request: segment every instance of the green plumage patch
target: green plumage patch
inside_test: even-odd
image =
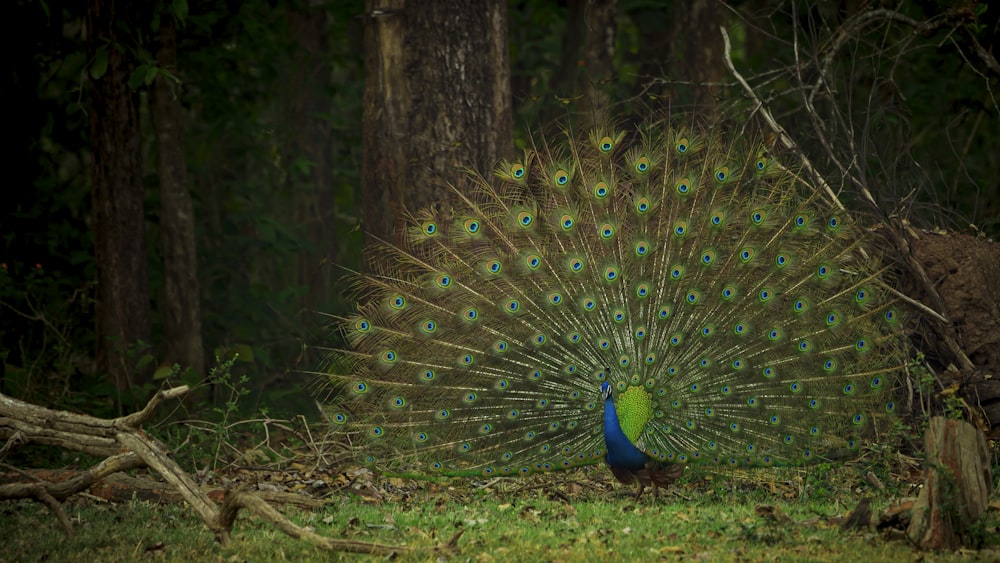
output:
[[[653,419],[653,408],[652,395],[641,387],[631,386],[623,393],[619,394],[616,405],[619,419],[622,429],[626,436],[634,443],[638,442],[640,436],[647,423]]]

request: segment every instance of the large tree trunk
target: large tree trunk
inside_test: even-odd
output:
[[[365,199],[365,230],[367,239],[392,240],[404,208],[415,211],[444,201],[448,192],[441,181],[459,184],[465,166],[488,174],[498,159],[513,155],[512,113],[505,4],[502,0],[478,2],[475,9],[457,9],[454,3],[443,1],[368,0],[366,8],[365,53],[366,81],[364,104],[362,187]]]
[[[89,0],[87,17],[87,45],[90,62],[90,141],[93,153],[92,190],[94,212],[95,254],[98,281],[97,324],[97,360],[99,369],[108,373],[118,389],[123,391],[148,381],[149,370],[137,369],[136,362],[150,341],[150,313],[145,240],[140,134],[136,97],[127,82],[134,66],[127,47],[121,43],[122,15],[133,13],[135,7],[128,1]]]
[[[167,363],[176,363],[201,375],[205,375],[205,355],[203,346],[194,213],[188,185],[184,149],[183,114],[179,98],[180,86],[161,74],[153,83],[150,108],[156,137],[157,163],[161,201],[160,224],[160,235],[164,264],[165,300],[163,304],[163,323]],[[176,35],[173,17],[166,12],[161,19],[161,26],[157,37],[158,43],[157,60],[162,67],[172,73],[176,73]]]

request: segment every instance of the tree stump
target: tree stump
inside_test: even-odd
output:
[[[925,437],[925,482],[913,509],[908,535],[915,544],[924,549],[953,549],[960,547],[964,534],[986,510],[992,483],[989,454],[984,434],[974,426],[964,421],[935,416],[930,421]]]

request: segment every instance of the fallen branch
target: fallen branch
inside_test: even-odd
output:
[[[104,419],[63,411],[47,409],[0,394],[0,439],[7,441],[0,449],[0,462],[13,449],[32,442],[56,446],[105,458],[100,463],[63,481],[53,482],[22,471],[18,472],[31,481],[0,484],[0,500],[30,498],[42,503],[57,517],[67,537],[73,534],[72,524],[60,505],[66,498],[84,491],[112,474],[141,467],[147,467],[158,473],[181,498],[189,504],[213,532],[220,543],[228,543],[235,518],[240,508],[248,509],[293,538],[301,538],[323,549],[361,553],[384,554],[408,551],[408,548],[373,543],[326,538],[297,526],[289,521],[263,499],[247,492],[227,492],[221,509],[167,453],[165,448],[146,435],[140,428],[163,402],[183,396],[189,387],[183,386],[158,392],[141,411],[120,418]]]
[[[297,525],[286,518],[278,511],[257,496],[244,491],[236,490],[227,492],[219,518],[219,525],[230,530],[240,509],[248,509],[259,517],[270,523],[278,529],[291,537],[304,540],[320,548],[332,551],[342,551],[371,554],[388,555],[409,550],[395,546],[350,540],[344,540],[325,537]]]

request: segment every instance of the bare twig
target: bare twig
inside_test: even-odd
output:
[[[807,171],[821,188],[826,192],[831,202],[840,209],[844,209],[843,205],[832,188],[818,172],[803,151],[801,151],[793,140],[774,118],[769,108],[765,106],[756,93],[743,76],[736,70],[731,57],[731,42],[725,26],[719,26],[724,42],[724,61],[727,67],[747,94],[756,103],[756,109],[777,136],[777,140],[788,150],[797,156],[803,169]]]
[[[921,264],[912,253],[912,246],[909,233],[898,218],[886,231],[890,239],[896,248],[897,254],[914,276],[930,299],[936,313],[930,316],[936,320],[939,333],[946,346],[963,369],[974,369],[974,365],[959,345],[957,335],[946,315],[947,307]],[[757,110],[771,129],[775,132],[780,143],[799,158],[802,168],[807,171],[826,192],[834,205],[841,209],[845,209],[836,194],[815,168],[805,154],[774,118],[770,111],[746,80],[736,69],[731,58],[731,43],[725,27],[720,27],[724,43],[724,61],[727,67],[747,94],[757,105]],[[865,200],[878,210],[878,204],[865,184],[855,180],[857,186]],[[921,310],[932,309],[921,306]],[[827,143],[826,149],[832,153]],[[810,115],[814,116],[814,112],[810,111]]]
[[[906,302],[911,306],[919,310],[926,315],[929,316],[942,323],[949,323],[948,319],[933,309],[927,306],[895,289],[890,287],[889,290],[898,298]]]

